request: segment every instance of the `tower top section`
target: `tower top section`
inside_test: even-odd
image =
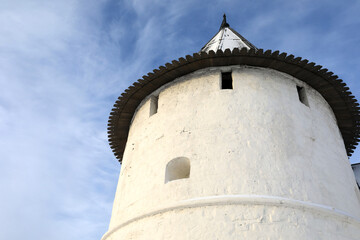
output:
[[[308,60],[287,53],[276,51],[258,49],[238,33],[230,27],[226,20],[226,16],[224,16],[219,32],[202,48],[200,52],[180,58],[164,65],[150,72],[134,83],[119,96],[110,114],[108,126],[108,135],[110,145],[117,159],[121,162],[125,148],[132,119],[135,112],[140,103],[149,95],[164,85],[178,78],[198,70],[211,67],[230,66],[238,66],[245,65],[276,70],[294,77],[306,83],[321,94],[331,107],[335,115],[348,155],[351,156],[360,139],[360,108],[359,104],[344,82],[336,75],[327,69]]]
[[[226,16],[224,13],[223,17],[223,21],[222,22],[219,30],[215,35],[201,50],[201,52],[207,52],[211,51],[211,50],[215,52],[218,50],[226,51],[224,50],[227,49],[234,50],[232,49],[237,48],[241,49],[242,48],[253,49],[257,50],[258,49],[240,34],[230,27],[226,20]]]

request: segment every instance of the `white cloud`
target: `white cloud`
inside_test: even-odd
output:
[[[0,136],[1,188],[3,192],[0,220],[4,227],[0,234],[1,239],[87,239],[100,238],[108,225],[112,194],[104,194],[114,191],[119,167],[107,145],[106,134],[106,120],[112,104],[107,99],[115,81],[113,72],[106,73],[106,67],[112,67],[112,63],[101,50],[99,32],[88,26],[91,22],[86,22],[81,18],[91,18],[78,5],[75,1],[59,2],[37,1],[13,3],[9,1],[7,7],[0,10],[0,34],[1,70],[0,83],[2,91],[0,99]],[[104,47],[111,48],[111,42]]]

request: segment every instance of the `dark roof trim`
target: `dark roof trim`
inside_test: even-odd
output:
[[[280,71],[288,74],[307,83],[321,94],[329,104],[333,110],[344,141],[348,156],[351,156],[360,138],[360,109],[357,101],[344,82],[331,72],[321,66],[302,58],[275,51],[259,49],[259,50],[242,48],[241,50],[236,48],[231,52],[228,48],[224,51],[195,53],[191,56],[189,55],[161,66],[144,76],[127,89],[121,95],[116,102],[110,114],[108,125],[108,135],[110,145],[117,159],[121,162],[127,139],[128,133],[132,118],[138,106],[144,98],[163,85],[179,77],[203,68],[220,66],[245,65],[268,68]]]

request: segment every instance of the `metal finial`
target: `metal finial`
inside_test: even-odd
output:
[[[223,15],[223,20],[220,27],[220,31],[222,28],[229,27],[231,26],[227,23],[226,18],[226,14]]]

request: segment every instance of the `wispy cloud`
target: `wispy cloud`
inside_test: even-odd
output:
[[[80,18],[90,17],[80,7],[79,2],[69,1],[65,2],[27,1],[14,3],[10,2],[0,12],[1,23],[0,58],[0,83],[2,91],[0,98],[1,120],[0,131],[1,159],[1,187],[5,193],[2,198],[2,212],[0,220],[4,227],[0,234],[1,239],[70,239],[100,236],[99,228],[106,229],[113,195],[104,193],[114,191],[118,168],[107,145],[106,136],[106,120],[111,104],[108,100],[111,96],[115,70],[106,71],[108,67],[115,69],[107,55],[102,52],[99,29],[92,33],[88,23]]]

